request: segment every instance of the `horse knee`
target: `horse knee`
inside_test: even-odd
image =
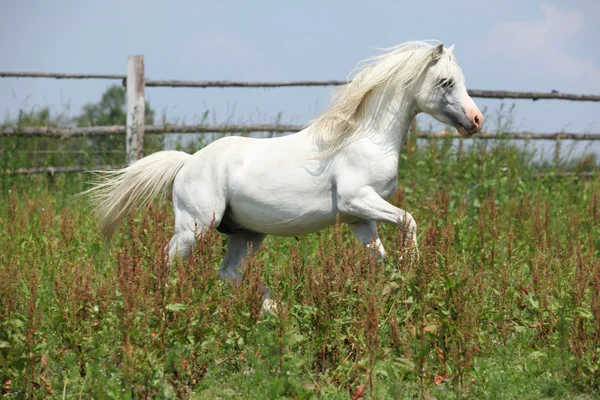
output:
[[[167,246],[169,260],[173,260],[178,257],[181,257],[182,260],[186,260],[189,256],[191,252],[196,246],[196,239],[193,232],[187,231],[182,233],[176,234],[171,240]]]

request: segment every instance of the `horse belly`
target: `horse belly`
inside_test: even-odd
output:
[[[315,232],[334,224],[336,219],[336,213],[331,199],[308,196],[295,196],[289,197],[275,194],[271,196],[246,196],[242,194],[231,199],[229,205],[229,211],[232,219],[237,223],[247,229],[257,232],[279,236],[297,236]]]
[[[328,169],[318,160],[313,159],[314,150],[311,144],[301,136],[293,136],[265,141],[255,141],[252,146],[246,144],[241,151],[243,157],[235,169],[231,169],[227,193],[228,212],[233,221],[247,229],[262,233],[280,236],[295,236],[315,232],[335,223],[336,209],[332,193],[332,184]]]

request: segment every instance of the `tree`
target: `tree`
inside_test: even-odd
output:
[[[127,118],[126,91],[122,86],[117,85],[113,85],[106,90],[98,103],[89,103],[83,106],[82,114],[75,118],[76,125],[80,127],[92,126],[125,125]],[[90,139],[90,143],[98,154],[102,163],[115,164],[120,164],[124,163],[125,141],[122,136],[98,136]],[[163,149],[163,135],[146,135],[144,138],[144,153],[149,154],[155,151]],[[155,113],[148,102],[146,102],[145,109],[145,124],[149,125],[153,124]]]

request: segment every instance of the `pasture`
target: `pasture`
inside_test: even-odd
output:
[[[531,148],[504,141],[475,141],[469,146],[447,139],[416,142],[411,135],[401,154],[399,188],[390,202],[412,213],[418,225],[420,258],[414,262],[404,255],[406,236],[395,226],[380,224],[380,235],[389,256],[381,263],[363,249],[343,224],[315,234],[293,238],[268,237],[254,258],[248,260],[241,285],[219,280],[216,272],[224,252],[226,238],[215,231],[201,238],[191,259],[166,268],[163,250],[174,232],[170,202],[158,201],[128,220],[117,233],[113,248],[105,247],[86,199],[71,196],[87,188],[88,174],[58,176],[52,181],[44,177],[1,176],[0,247],[0,392],[4,398],[316,398],[331,399],[474,398],[485,399],[594,398],[600,392],[600,184],[597,178],[558,177],[553,172],[561,167],[559,156],[541,178]],[[279,305],[277,315],[263,314],[261,284],[267,284]]]

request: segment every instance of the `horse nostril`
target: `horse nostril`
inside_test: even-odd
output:
[[[474,122],[478,127],[480,124],[480,119],[478,115],[477,114],[474,118]]]

